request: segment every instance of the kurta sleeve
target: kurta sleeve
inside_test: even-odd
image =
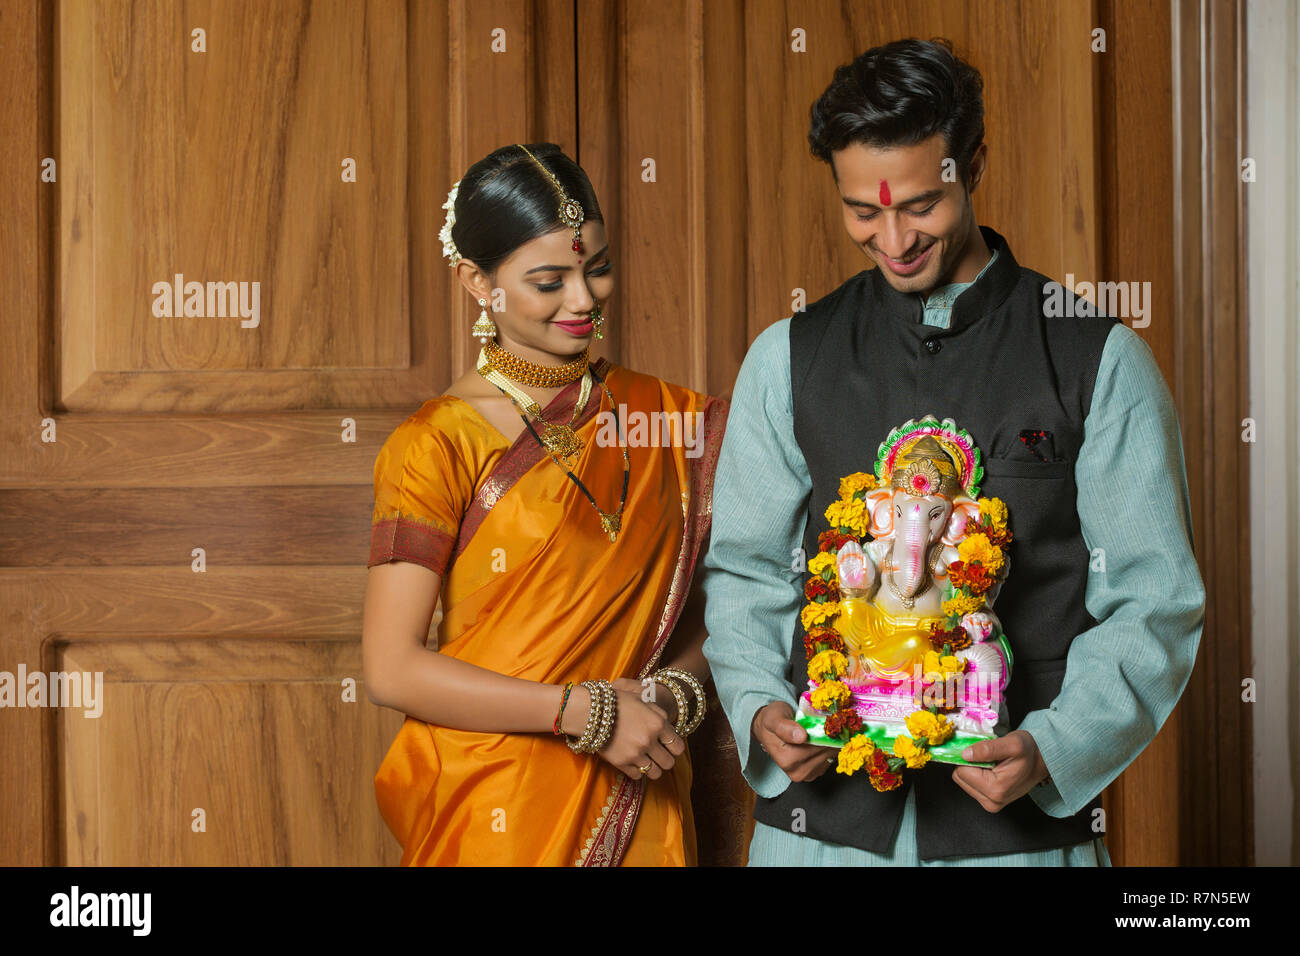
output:
[[[1071,641],[1061,692],[1048,708],[1029,712],[1019,727],[1034,736],[1052,781],[1032,789],[1030,795],[1044,812],[1056,818],[1076,814],[1119,775],[1152,740],[1173,709],[1189,680],[1204,622],[1205,591],[1195,559],[1185,465],[1174,404],[1149,346],[1128,327],[1118,323],[1110,332],[1104,348],[1075,471],[1078,513],[1091,564],[1085,591],[1085,606],[1098,623]]]
[[[445,573],[468,500],[462,465],[451,440],[429,420],[425,410],[398,426],[383,444],[374,464],[374,506],[368,567],[392,561],[405,561],[419,564],[441,575]]]
[[[746,356],[737,379],[715,478],[711,541],[703,563],[708,636],[703,647],[723,709],[733,729],[743,774],[758,796],[774,797],[789,787],[790,779],[754,741],[751,735],[752,718],[761,707],[776,700],[797,704],[797,690],[785,677],[791,641],[802,598],[794,553],[800,546],[812,480],[794,436],[789,361],[789,318],[776,322],[757,337]]]

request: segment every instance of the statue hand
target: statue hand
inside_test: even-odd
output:
[[[837,575],[841,592],[850,596],[861,596],[874,590],[877,582],[877,571],[874,564],[856,541],[849,541],[840,547],[837,554]]]

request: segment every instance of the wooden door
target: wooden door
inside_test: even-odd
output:
[[[0,711],[0,862],[7,864],[343,864],[396,862],[401,852],[377,813],[371,778],[402,718],[369,703],[361,683],[360,632],[375,455],[389,431],[454,377],[473,320],[451,288],[438,237],[447,189],[472,158],[520,138],[572,140],[572,7],[539,3],[280,2],[188,5],[70,2],[6,5],[2,55],[4,184],[3,453],[0,670],[102,674],[102,710],[25,707]],[[179,281],[182,303],[164,301]]]

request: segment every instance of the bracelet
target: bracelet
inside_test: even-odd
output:
[[[562,700],[553,725],[553,733],[560,736],[561,732],[560,726],[563,714],[573,686],[573,682],[569,681],[564,686]]]
[[[689,708],[685,692],[674,678],[666,675],[662,671],[647,679],[654,683],[661,683],[669,689],[677,704],[677,719],[674,726],[674,730],[677,735],[682,737],[686,736],[684,731],[688,718]]]
[[[680,679],[690,687],[696,698],[697,708],[690,721],[685,726],[682,736],[688,736],[698,729],[704,718],[707,705],[707,700],[701,683],[689,672],[675,668],[664,668],[651,675],[656,680],[661,676],[668,676]]]
[[[605,696],[605,704],[598,736],[592,747],[592,751],[596,752],[604,748],[611,738],[616,716],[617,698],[617,693],[610,682],[601,679],[598,683]]]
[[[583,753],[590,752],[590,745],[593,740],[603,707],[604,697],[595,681],[588,680],[582,682],[581,686],[588,690],[590,702],[589,713],[583,735],[576,742],[566,734],[566,741],[571,750],[577,753]]]
[[[608,681],[586,680],[580,685],[587,689],[590,697],[590,708],[587,723],[582,736],[576,742],[566,734],[568,746],[576,753],[596,753],[608,743],[611,736],[616,714],[617,697],[614,689]]]

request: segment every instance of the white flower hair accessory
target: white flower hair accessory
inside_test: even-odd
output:
[[[462,258],[452,238],[452,228],[456,222],[454,207],[460,181],[456,181],[452,187],[442,208],[447,211],[445,221],[439,235],[443,245],[443,255],[449,259],[449,266],[454,267]]]

